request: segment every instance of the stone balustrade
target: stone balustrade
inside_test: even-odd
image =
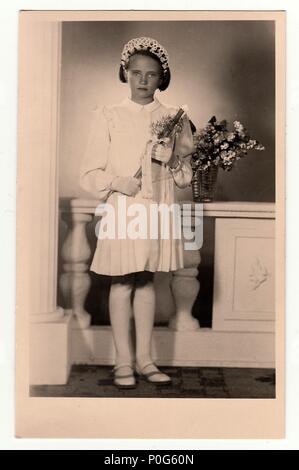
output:
[[[91,283],[88,271],[92,255],[87,236],[86,226],[93,220],[98,201],[94,199],[62,199],[60,206],[61,218],[67,225],[67,235],[64,242],[61,253],[63,264],[63,272],[60,278],[60,287],[64,296],[70,300],[72,313],[77,320],[79,328],[85,329],[90,326],[91,317],[84,309],[85,302]],[[198,280],[198,267],[201,261],[200,250],[184,250],[184,268],[173,272],[170,282],[170,289],[175,306],[175,312],[170,316],[168,324],[170,329],[181,331],[193,331],[200,329],[198,320],[192,316],[192,308],[200,290],[200,284]],[[182,215],[182,233],[184,237],[184,227],[191,223],[191,231],[194,231],[195,224],[202,220],[202,216],[233,220],[244,219],[274,219],[274,205],[270,203],[215,202],[201,205],[188,201],[181,201]]]

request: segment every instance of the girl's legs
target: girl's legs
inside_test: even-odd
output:
[[[145,364],[151,362],[151,348],[152,334],[154,322],[155,310],[155,294],[153,282],[153,273],[147,272],[141,272],[135,274],[135,289],[133,305],[136,333],[136,358],[137,364],[141,367]]]
[[[136,332],[136,361],[138,369],[144,374],[150,374],[152,378],[150,381],[157,383],[169,382],[170,378],[165,374],[160,373],[156,366],[153,363],[151,355],[151,346],[155,312],[155,293],[153,281],[153,273],[149,272],[143,272],[135,274],[135,292],[133,304]]]
[[[130,333],[130,321],[132,314],[131,298],[134,282],[134,275],[127,275],[123,276],[112,277],[112,280],[109,299],[109,303],[110,319],[116,352],[115,365],[115,377],[125,376],[127,375],[130,377],[118,378],[117,381],[118,385],[125,386],[133,385],[135,380],[132,374],[133,360]]]

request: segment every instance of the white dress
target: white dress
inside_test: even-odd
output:
[[[108,197],[106,202],[110,204],[117,210],[120,193],[109,193],[109,185],[116,176],[134,176],[141,165],[147,142],[151,139],[150,128],[151,123],[168,114],[174,115],[178,108],[166,106],[156,99],[147,105],[140,105],[127,98],[120,103],[110,106],[105,106],[97,111],[90,133],[80,173],[80,181],[81,187],[100,200]],[[105,238],[99,238],[90,269],[98,274],[111,275],[122,275],[134,272],[147,271],[155,272],[160,271],[168,272],[183,268],[183,251],[182,240],[172,236],[171,226],[169,226],[169,237],[155,239],[149,236],[149,226],[146,237],[134,239],[128,237],[124,239],[117,236],[113,239]],[[188,186],[191,182],[192,174],[189,158],[184,158],[182,168],[176,172],[171,172],[168,166],[164,164],[151,162],[150,176],[152,193],[145,195],[144,187],[133,197],[122,195],[122,201],[128,210],[131,204],[140,203],[145,207],[148,215],[150,203],[174,204],[175,200],[174,184],[181,188]],[[189,121],[185,116],[182,131],[177,135],[174,151],[177,155],[184,157],[193,152],[193,140]],[[162,222],[162,218],[159,214],[159,234]],[[171,216],[167,222],[171,225]]]

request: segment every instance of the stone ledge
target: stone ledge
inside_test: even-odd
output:
[[[184,332],[172,330],[166,327],[155,327],[153,335],[153,359],[160,365],[170,366],[239,367],[272,368],[275,363],[275,337],[274,333],[236,332],[221,332],[203,328],[196,331]],[[112,365],[114,361],[114,348],[112,334],[110,326],[95,326],[85,330],[72,329],[72,364],[95,364]]]

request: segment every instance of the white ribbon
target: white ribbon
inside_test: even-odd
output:
[[[142,172],[141,187],[141,191],[142,197],[146,198],[147,199],[152,199],[153,197],[152,179],[151,164],[151,158],[153,142],[149,140],[146,145],[145,151],[144,152],[142,156],[141,164]]]

